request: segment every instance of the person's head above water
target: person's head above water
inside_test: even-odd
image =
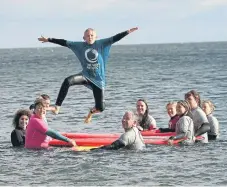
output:
[[[13,125],[15,128],[16,129],[21,129],[25,130],[31,116],[31,111],[26,109],[19,109],[14,116],[13,121]]]
[[[125,112],[125,113],[122,119],[122,127],[126,130],[131,128],[137,125],[137,120],[135,115],[132,111],[129,111]]]
[[[96,31],[94,29],[90,28],[86,29],[84,32],[84,34],[83,38],[85,42],[89,44],[93,44],[96,40],[97,38]]]

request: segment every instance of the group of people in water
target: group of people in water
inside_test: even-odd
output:
[[[47,148],[50,137],[70,143],[72,146],[76,146],[76,142],[64,136],[53,129],[49,128],[46,117],[46,111],[51,111],[55,114],[58,114],[61,106],[68,92],[69,87],[73,85],[84,85],[93,91],[95,106],[89,112],[85,120],[85,124],[90,122],[93,114],[104,111],[105,107],[104,99],[105,77],[105,70],[111,45],[120,40],[127,35],[139,29],[135,27],[109,38],[97,40],[97,36],[95,30],[91,28],[85,30],[83,38],[84,42],[75,42],[62,39],[48,38],[41,36],[38,40],[42,42],[49,42],[61,45],[67,47],[73,51],[81,63],[82,69],[80,73],[67,77],[63,82],[58,95],[56,102],[54,106],[50,106],[50,97],[45,94],[36,99],[33,105],[29,109],[21,109],[16,112],[13,120],[13,124],[15,128],[11,134],[11,141],[14,146],[25,146],[25,148]],[[181,144],[188,145],[194,144],[197,136],[202,136],[201,142],[206,143],[210,140],[215,140],[219,135],[219,125],[218,120],[211,114],[214,110],[214,106],[211,101],[205,101],[201,102],[200,96],[194,89],[185,94],[185,100],[181,100],[176,102],[169,102],[166,107],[170,119],[168,128],[157,128],[156,120],[149,113],[149,108],[147,102],[143,99],[139,99],[136,104],[136,113],[131,111],[126,111],[122,119],[122,126],[126,132],[117,140],[110,145],[101,147],[96,149],[117,149],[125,147],[135,149],[141,149],[145,146],[141,131],[152,130],[158,132],[176,132],[176,136],[171,136],[168,141],[172,145],[174,140],[182,139]]]

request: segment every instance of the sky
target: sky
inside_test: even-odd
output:
[[[98,38],[106,38],[134,27],[138,27],[140,29],[118,42],[118,44],[145,44],[168,43],[203,42],[214,41],[227,41],[227,0],[92,0],[0,0],[0,48],[47,47],[55,45],[48,43],[42,44],[36,39],[41,36],[77,41],[82,41],[83,33],[86,28],[94,28],[97,32]]]

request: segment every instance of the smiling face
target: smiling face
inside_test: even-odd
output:
[[[137,101],[137,106],[136,104],[137,112],[139,115],[144,115],[147,109],[147,108],[146,104],[142,101],[138,100],[140,101]]]
[[[26,115],[22,115],[19,119],[19,127],[24,130],[25,130],[27,125],[29,121],[29,117]]]
[[[84,33],[83,39],[89,44],[93,44],[96,40],[97,36],[95,30],[91,29],[87,29]]]
[[[122,127],[126,130],[136,125],[136,122],[134,118],[134,114],[130,112],[126,112],[123,117],[122,120]]]
[[[184,106],[182,104],[178,103],[177,102],[176,111],[177,115],[181,116],[182,115],[186,112],[186,110]]]
[[[172,117],[176,115],[176,103],[172,103],[174,104],[169,104],[166,106],[167,112],[170,117]]]

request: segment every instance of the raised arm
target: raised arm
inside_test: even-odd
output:
[[[120,33],[114,36],[113,37],[113,43],[114,43],[120,40],[126,36],[127,35],[139,29],[137,28],[139,27],[134,27],[136,28],[132,28],[126,31]]]
[[[40,42],[44,43],[48,42],[57,44],[62,46],[67,47],[66,41],[67,43],[67,41],[63,39],[48,38],[46,38],[42,36],[39,38],[38,37],[38,41],[42,41]]]

